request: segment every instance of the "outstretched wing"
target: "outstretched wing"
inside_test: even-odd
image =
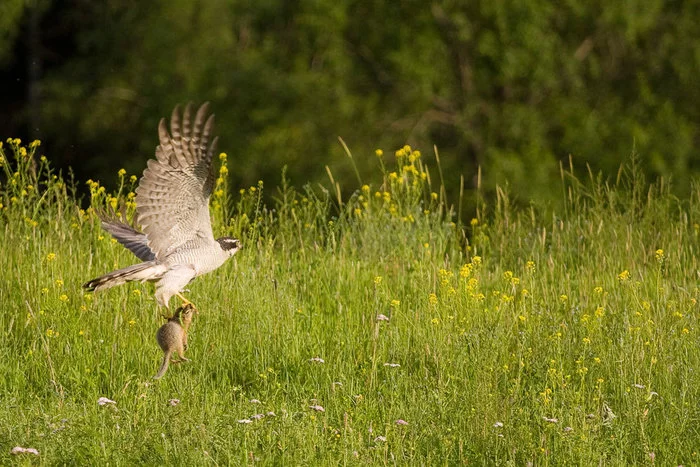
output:
[[[137,220],[146,236],[148,246],[160,261],[185,244],[198,245],[215,242],[210,221],[209,200],[214,184],[212,161],[218,137],[210,143],[214,122],[214,115],[209,116],[209,103],[202,104],[192,122],[193,107],[189,103],[181,116],[179,106],[175,108],[172,114],[169,134],[163,118],[159,125],[159,136],[160,144],[156,149],[156,159],[149,160],[136,192],[136,206]]]
[[[109,233],[121,244],[128,249],[137,257],[145,262],[155,260],[155,255],[148,245],[147,236],[143,233],[138,231],[130,225],[114,217],[110,217],[104,212],[98,212],[101,222],[102,228]]]

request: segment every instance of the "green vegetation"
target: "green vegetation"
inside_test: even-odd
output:
[[[594,174],[585,182],[572,177],[570,168],[561,170],[565,209],[555,213],[511,206],[509,194],[501,189],[492,204],[480,199],[474,218],[461,222],[446,201],[436,158],[405,146],[394,155],[377,153],[375,175],[359,182],[349,199],[333,181],[329,191],[308,187],[298,192],[283,181],[270,206],[261,202],[262,182],[236,193],[227,187],[225,155],[212,205],[216,233],[241,237],[245,249],[219,270],[194,282],[188,295],[201,310],[190,333],[189,363],[172,366],[163,381],[151,381],[162,358],[154,334],[162,322],[149,285],[130,284],[92,296],[79,286],[92,277],[135,260],[104,233],[91,209],[81,211],[70,184],[35,154],[38,145],[11,140],[2,146],[0,297],[0,463],[9,463],[13,446],[37,448],[41,464],[240,464],[328,465],[365,463],[568,465],[694,464],[698,462],[700,380],[699,311],[700,185],[695,183],[687,200],[672,197],[665,183],[646,184],[632,163],[609,182]],[[90,182],[93,206],[124,204],[131,213],[134,178],[119,172],[120,192],[110,194],[96,182]],[[115,402],[98,406],[101,396]]]
[[[156,144],[152,131],[178,102],[212,100],[223,148],[235,148],[236,165],[231,174],[234,186],[248,186],[260,180],[276,180],[285,164],[294,184],[325,181],[327,164],[346,189],[351,176],[336,137],[342,136],[357,156],[358,171],[371,178],[374,148],[395,148],[407,144],[427,150],[435,143],[441,150],[444,171],[472,175],[482,166],[484,194],[509,181],[518,202],[558,200],[558,162],[572,156],[591,165],[594,172],[614,173],[635,145],[641,169],[647,176],[673,178],[676,193],[687,198],[691,189],[688,174],[700,172],[700,88],[697,84],[700,67],[700,4],[698,0],[591,1],[495,0],[452,1],[318,0],[310,1],[178,0],[86,2],[4,0],[0,9],[0,64],[17,71],[6,74],[7,104],[0,113],[0,135],[43,139],[52,159],[73,167],[80,179],[99,178],[112,187],[112,175],[121,165],[131,173],[139,172]],[[446,180],[448,194],[457,199],[458,181]],[[474,212],[471,200],[465,199],[465,212]],[[472,178],[466,178],[466,189],[475,188]],[[586,178],[585,166],[575,175]],[[11,128],[2,133],[4,120]]]

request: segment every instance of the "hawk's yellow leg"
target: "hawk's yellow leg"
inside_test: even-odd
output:
[[[182,294],[178,292],[178,293],[175,294],[183,301],[183,304],[181,305],[185,306],[190,305],[197,313],[199,312],[196,306],[182,295]]]

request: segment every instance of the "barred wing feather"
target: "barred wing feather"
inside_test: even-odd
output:
[[[159,145],[156,149],[156,160],[150,160],[136,190],[137,220],[146,236],[148,245],[158,260],[162,260],[170,254],[183,246],[214,244],[214,240],[209,213],[209,199],[213,189],[214,179],[212,160],[218,138],[209,143],[214,123],[214,115],[208,116],[209,105],[205,103],[198,110],[192,123],[192,104],[187,105],[181,118],[179,105],[173,110],[169,134],[164,119],[159,124]]]
[[[115,218],[109,218],[100,214],[101,224],[104,230],[108,232],[121,244],[128,249],[138,258],[145,262],[151,261],[155,259],[155,255],[148,245],[146,235],[136,230],[130,225]]]

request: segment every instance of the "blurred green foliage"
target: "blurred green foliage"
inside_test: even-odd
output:
[[[548,201],[561,195],[552,180],[559,177],[558,162],[572,154],[577,165],[612,175],[635,148],[648,175],[673,175],[675,188],[684,194],[690,188],[687,174],[699,171],[700,88],[696,76],[700,66],[700,1],[631,0],[626,2],[517,0],[461,1],[314,1],[182,0],[140,2],[113,0],[106,2],[43,2],[40,33],[50,38],[56,27],[71,30],[72,53],[58,66],[45,68],[40,80],[40,134],[50,157],[65,157],[90,177],[112,179],[114,170],[124,165],[130,173],[139,173],[156,146],[156,125],[178,102],[211,100],[217,116],[221,150],[229,152],[234,186],[255,184],[259,178],[276,185],[284,165],[293,184],[326,180],[325,165],[330,165],[337,179],[355,176],[336,137],[344,137],[362,174],[377,166],[373,150],[395,148],[407,143],[429,155],[437,145],[448,186],[457,187],[462,174],[468,188],[474,185],[477,166],[482,166],[486,191],[507,181],[516,198]],[[13,22],[26,6],[22,2],[7,2],[2,22]],[[0,36],[0,58],[6,57],[16,35],[7,29]]]

